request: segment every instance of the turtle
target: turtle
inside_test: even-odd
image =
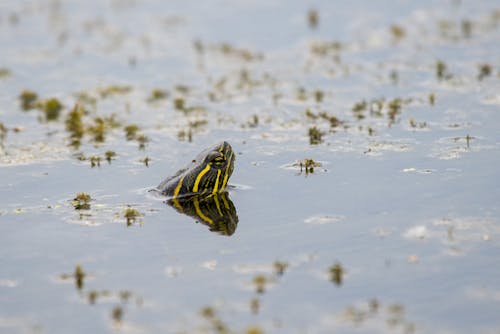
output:
[[[157,190],[162,194],[174,198],[179,198],[205,194],[215,194],[224,191],[234,168],[235,158],[234,152],[230,144],[226,141],[222,141],[204,150],[184,168],[181,169],[171,176],[167,178],[158,185]]]

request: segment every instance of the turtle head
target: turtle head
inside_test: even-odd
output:
[[[190,184],[188,187],[191,191],[191,193],[216,193],[224,190],[233,171],[234,167],[235,155],[230,144],[224,141],[209,148],[201,153],[194,162],[198,166],[192,170],[186,178]]]

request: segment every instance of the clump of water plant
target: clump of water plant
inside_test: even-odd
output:
[[[310,28],[313,29],[317,28],[317,27],[319,23],[319,14],[317,10],[315,9],[310,9],[307,14],[307,22]]]
[[[85,132],[85,129],[83,121],[83,117],[85,113],[84,108],[80,104],[76,104],[72,110],[68,114],[65,121],[66,129],[70,134],[70,141],[71,139],[70,145],[76,148],[80,146],[82,138]]]
[[[153,89],[150,95],[147,100],[150,103],[162,100],[167,98],[168,97],[168,93],[166,90],[158,89]]]
[[[91,196],[87,193],[83,192],[79,192],[72,201],[72,203],[73,207],[77,210],[86,210],[90,209],[90,203],[92,200]]]
[[[128,226],[130,226],[138,221],[142,215],[138,210],[131,207],[127,207],[125,210],[124,215],[123,215],[126,220],[127,227]]]
[[[185,111],[186,107],[185,103],[185,99],[182,97],[176,97],[173,101],[174,110],[175,109],[179,111]]]
[[[121,323],[123,319],[123,314],[124,312],[122,307],[120,306],[116,306],[112,309],[111,313],[111,317],[117,326],[121,325]]]
[[[227,325],[221,320],[216,311],[213,307],[209,306],[208,306],[201,308],[200,315],[207,320],[210,324],[212,328],[212,332],[215,333],[222,334],[226,334],[231,332]]]
[[[398,41],[402,39],[406,36],[406,32],[404,28],[402,26],[395,24],[390,27],[390,31],[394,39],[394,40]]]
[[[308,133],[309,137],[309,141],[311,145],[315,145],[319,144],[323,142],[323,138],[322,138],[324,133],[315,126],[314,126],[310,128],[309,127]]]
[[[99,90],[99,95],[100,93],[101,98],[106,98],[111,96],[124,94],[129,93],[132,89],[132,87],[127,85],[109,85],[111,86],[104,87]]]
[[[492,72],[492,68],[491,65],[487,64],[483,64],[479,65],[479,72],[477,77],[480,81],[484,79],[486,77],[490,76]]]
[[[100,164],[102,160],[101,156],[97,155],[94,155],[90,157],[89,160],[91,164],[91,168],[98,167],[100,167],[101,164]]]
[[[403,101],[399,98],[396,98],[388,102],[387,108],[388,106],[388,110],[387,114],[389,118],[391,124],[395,122],[395,117],[401,112],[402,106]]]
[[[116,156],[117,155],[116,152],[109,150],[105,152],[105,159],[109,162],[107,163],[111,164],[111,162]]]
[[[146,156],[144,159],[139,160],[139,162],[143,163],[146,167],[149,167],[149,163],[151,160],[150,158]]]
[[[266,277],[262,275],[256,275],[253,279],[253,283],[258,294],[263,294],[265,291],[266,283],[267,285],[268,281]]]
[[[46,121],[54,121],[58,119],[61,111],[63,107],[62,103],[56,98],[49,98],[41,103],[39,107],[44,112]]]
[[[60,277],[63,280],[67,280],[72,278],[75,280],[75,284],[77,289],[80,290],[83,288],[84,284],[84,279],[86,275],[80,264],[76,264],[75,271],[71,274],[61,274]]]
[[[131,124],[124,127],[124,128],[126,139],[129,141],[136,139],[138,133],[140,129],[138,125],[134,124]]]
[[[338,286],[340,286],[342,283],[343,282],[344,270],[340,263],[337,263],[335,264],[329,268],[330,281],[337,285]]]
[[[11,75],[11,71],[7,68],[2,67],[1,69],[0,67],[0,78],[5,78],[10,76]]]
[[[287,262],[285,262],[277,260],[273,264],[274,269],[277,276],[283,276],[284,272],[285,272],[289,265]]]
[[[27,111],[35,108],[38,99],[38,95],[36,92],[29,90],[24,90],[19,94],[19,99],[21,103],[21,108],[25,111]]]
[[[322,165],[321,163],[316,161],[312,159],[307,158],[305,159],[296,161],[295,165],[300,167],[300,172],[301,174],[304,170],[306,174],[306,175],[314,173],[314,168],[317,167],[321,167]]]
[[[439,60],[436,63],[435,67],[436,75],[439,80],[447,80],[452,78],[452,75],[448,70],[447,66],[443,61]]]

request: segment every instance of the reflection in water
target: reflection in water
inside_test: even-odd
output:
[[[207,195],[197,195],[181,198],[174,198],[167,201],[167,203],[173,207],[179,212],[194,218],[196,221],[209,226],[210,231],[229,236],[235,232],[237,226],[238,220],[236,209],[227,192],[225,192]]]

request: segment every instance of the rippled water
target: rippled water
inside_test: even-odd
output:
[[[0,310],[0,333],[86,333],[90,332],[175,333],[471,333],[497,333],[500,329],[499,239],[500,235],[499,177],[500,119],[500,8],[495,1],[406,2],[326,1],[307,4],[299,1],[177,2],[117,1],[9,1],[0,3]],[[149,191],[208,146],[222,140],[230,142],[237,156],[227,200],[235,206],[223,214],[239,219],[231,233],[219,233],[196,218],[196,210],[183,214]],[[76,147],[65,123],[76,103],[87,112],[81,115],[84,134]],[[38,105],[27,111],[22,110],[19,95],[25,90],[36,92]],[[44,101],[55,96],[64,106],[55,119],[43,111]],[[90,208],[75,209],[74,197],[83,191],[91,196]],[[299,167],[304,158],[317,162],[311,172]],[[138,132],[127,141],[124,129],[135,123]],[[140,216],[126,219],[127,210],[137,210]],[[106,161],[107,150],[117,154]]]

